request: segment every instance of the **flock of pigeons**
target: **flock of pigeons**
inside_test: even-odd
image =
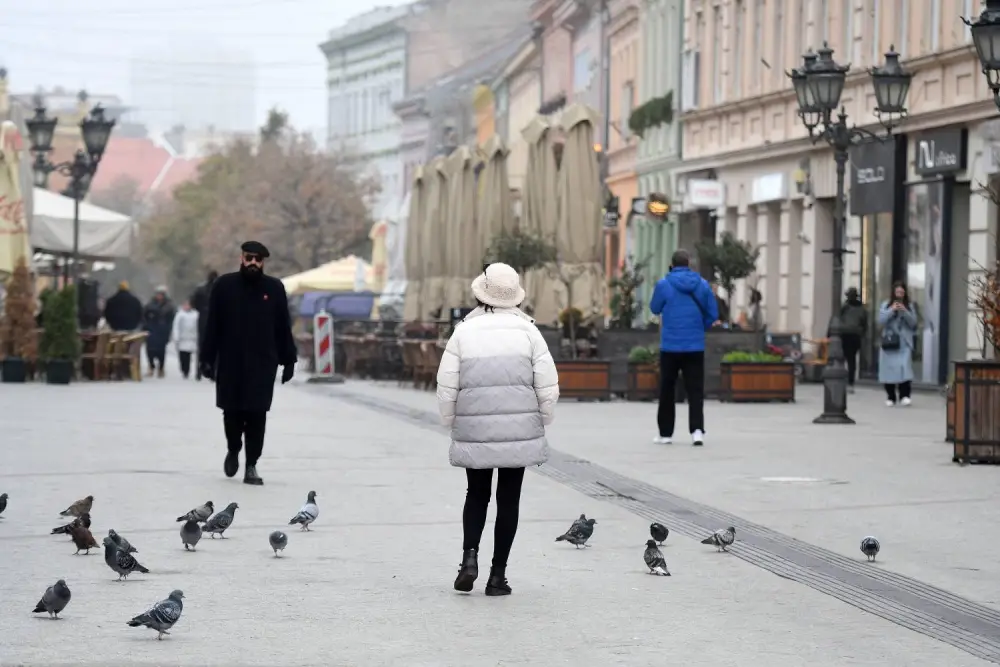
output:
[[[233,523],[238,504],[230,503],[222,511],[215,513],[212,500],[176,518],[176,522],[184,522],[179,533],[185,550],[194,550],[205,533],[225,539],[224,533]],[[60,512],[60,516],[74,518],[69,523],[52,529],[51,534],[69,535],[77,549],[76,554],[98,548],[98,544],[90,530],[94,496],[87,496]],[[183,610],[183,591],[174,589],[165,599],[155,603],[151,608],[126,622],[129,627],[147,627],[158,632],[157,639],[162,639],[179,619]],[[133,556],[138,550],[126,539],[111,528],[103,541],[105,562],[121,582],[136,571],[145,574],[151,572]],[[53,585],[48,587],[35,607],[32,613],[47,613],[55,620],[71,601],[71,592],[64,579],[60,579]],[[309,491],[306,502],[290,521],[288,525],[300,525],[300,530],[308,531],[319,515],[315,491]],[[269,534],[269,544],[276,557],[287,547],[288,539],[284,532],[276,530]],[[6,509],[9,495],[3,492],[0,496],[0,515]]]

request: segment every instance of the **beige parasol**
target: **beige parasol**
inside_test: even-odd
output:
[[[445,246],[448,229],[448,183],[445,158],[439,156],[434,158],[425,168],[426,192],[427,196],[423,229],[421,233],[421,253],[424,258],[425,271],[421,281],[420,302],[421,306],[420,319],[424,319],[444,305]]]
[[[29,258],[29,240],[23,195],[20,185],[20,152],[22,148],[22,140],[16,126],[11,121],[4,121],[0,126],[0,277],[12,274],[19,261],[23,257]]]
[[[502,139],[494,134],[483,146],[485,165],[480,176],[478,203],[479,217],[479,227],[474,249],[470,253],[480,260],[478,266],[471,266],[477,276],[481,268],[482,261],[494,238],[503,230],[511,231],[513,227],[513,216],[507,167],[507,157],[509,152]]]
[[[446,235],[444,239],[445,259],[444,305],[449,308],[459,307],[469,300],[469,283],[477,273],[470,274],[467,259],[468,238],[476,233],[475,182],[476,154],[467,146],[459,146],[447,160],[448,186],[449,190],[448,205],[448,223]]]
[[[420,301],[420,289],[425,276],[421,243],[422,233],[425,229],[425,218],[427,189],[424,176],[424,167],[421,165],[416,168],[410,195],[410,205],[405,230],[405,268],[407,283],[404,307],[404,319],[408,321],[419,320],[423,312]]]
[[[536,116],[522,131],[522,135],[528,145],[528,155],[522,200],[523,204],[521,226],[551,241],[555,239],[558,220],[557,169],[553,147],[553,128],[544,116]],[[558,316],[557,283],[547,269],[538,269],[528,273],[525,279],[525,288],[536,319],[541,322],[550,323]]]

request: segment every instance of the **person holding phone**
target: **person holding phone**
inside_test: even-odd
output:
[[[886,405],[890,407],[897,405],[897,398],[902,407],[911,405],[911,390],[913,377],[912,356],[918,320],[909,299],[907,290],[903,282],[896,282],[893,287],[892,297],[881,304],[878,321],[882,328],[879,358],[879,382],[884,385],[887,396]]]

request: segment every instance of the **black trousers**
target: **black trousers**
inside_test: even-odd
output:
[[[860,351],[862,342],[861,336],[857,334],[842,334],[841,337],[843,351],[846,361],[848,372],[848,382],[850,386],[854,386],[857,372],[858,355]]]
[[[151,370],[156,369],[163,369],[165,360],[165,350],[159,350],[155,351],[151,350],[147,347],[146,351],[147,353],[147,359]]]
[[[229,452],[239,453],[245,441],[246,449],[246,466],[255,465],[262,453],[266,426],[266,419],[267,413],[263,411],[227,411],[223,415],[225,433]]]
[[[660,437],[673,437],[676,414],[675,387],[679,373],[682,376],[689,409],[689,429],[692,434],[697,430],[704,432],[704,352],[685,352],[681,353],[660,351],[660,387],[657,419]]]
[[[191,366],[192,352],[188,351],[179,351],[180,366],[183,377],[186,378],[189,376]]]
[[[897,402],[897,385],[898,387],[898,399],[900,400],[911,396],[912,382],[910,381],[897,384],[886,384],[884,385],[888,399],[894,402]]]
[[[496,494],[496,514],[494,540],[493,568],[502,569],[506,567],[518,525],[520,495],[525,468],[503,468],[498,470],[498,477]],[[474,549],[478,552],[481,537],[485,527],[491,493],[493,469],[466,469],[468,488],[463,514],[463,550]]]

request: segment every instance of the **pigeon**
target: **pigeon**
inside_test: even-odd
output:
[[[735,534],[736,530],[733,526],[715,531],[712,535],[702,541],[701,544],[712,545],[716,546],[719,551],[726,551],[728,546],[732,545],[735,540]]]
[[[92,508],[94,497],[89,494],[86,498],[76,501],[65,510],[59,513],[62,516],[71,516],[78,517],[85,513],[89,513]]]
[[[214,505],[212,501],[207,501],[204,505],[194,508],[184,515],[177,517],[176,522],[181,522],[191,520],[199,522],[204,522],[211,516],[214,511]]]
[[[32,613],[36,613],[47,612],[51,618],[58,619],[58,614],[64,610],[71,598],[71,592],[64,579],[60,579],[52,586],[48,587],[43,595],[35,607]]]
[[[650,534],[653,539],[661,545],[667,538],[669,534],[669,529],[660,523],[652,523],[650,526]]]
[[[862,541],[860,547],[862,553],[867,557],[869,561],[875,561],[876,556],[880,550],[880,545],[877,539],[872,536],[867,536]]]
[[[119,535],[113,529],[109,529],[108,535],[119,549],[127,553],[138,553],[138,550],[129,543],[126,539]]]
[[[134,571],[138,571],[142,573],[149,573],[149,570],[137,562],[135,558],[118,547],[112,538],[106,537],[103,541],[105,549],[105,562],[111,569],[119,575],[118,580],[121,581]]]
[[[8,497],[8,493],[2,493],[0,496],[0,514],[2,514],[7,507]]]
[[[317,519],[319,514],[319,508],[315,501],[316,495],[316,491],[309,491],[306,502],[295,516],[289,521],[289,525],[301,524],[300,530],[310,530],[309,525]]]
[[[136,616],[127,623],[128,627],[145,627],[158,631],[157,639],[161,640],[164,635],[169,635],[169,631],[180,618],[183,608],[183,592],[179,590],[174,590],[169,595],[167,599],[157,602],[147,611]]]
[[[653,539],[646,541],[646,548],[643,556],[644,560],[650,571],[650,574],[662,576],[671,576],[662,553]]]
[[[76,526],[82,526],[89,529],[91,525],[91,519],[89,513],[84,513],[79,517],[75,518],[72,522],[52,529],[50,534],[54,535],[59,534],[64,534],[71,535],[71,527]]]
[[[287,545],[288,540],[287,536],[284,532],[276,530],[269,535],[269,543],[275,554],[275,557],[278,557],[278,551],[283,551]]]
[[[223,534],[231,525],[234,519],[235,510],[238,509],[238,504],[234,502],[228,505],[225,509],[217,513],[204,522],[203,530],[211,534],[213,540],[216,534],[225,539]]]
[[[593,534],[594,527],[596,520],[591,518],[580,522],[575,522],[566,533],[556,538],[555,542],[562,541],[567,541],[573,544],[578,548],[588,546],[586,543]]]
[[[77,549],[74,555],[78,555],[80,550],[86,550],[86,554],[89,555],[89,550],[98,548],[99,546],[90,530],[81,524],[70,524],[69,532]]]
[[[194,551],[197,544],[200,540],[202,536],[202,530],[198,522],[189,518],[181,528],[180,534],[185,550],[190,550]]]

